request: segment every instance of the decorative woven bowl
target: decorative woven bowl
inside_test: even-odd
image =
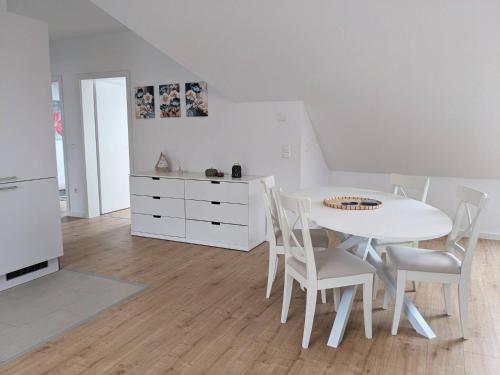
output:
[[[343,197],[334,197],[328,198],[323,201],[324,205],[331,208],[347,210],[372,210],[380,208],[382,206],[382,202],[378,200],[368,198],[360,197],[351,197],[345,196]]]

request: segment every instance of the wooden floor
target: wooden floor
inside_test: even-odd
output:
[[[474,261],[470,310],[472,338],[466,341],[461,340],[457,306],[452,317],[445,317],[440,285],[420,283],[417,293],[410,293],[439,337],[432,341],[416,335],[403,317],[398,336],[390,336],[391,311],[380,310],[382,292],[373,307],[374,339],[364,339],[360,301],[356,301],[341,348],[333,349],[326,346],[334,315],[330,295],[327,305],[318,304],[309,350],[300,349],[305,306],[304,293],[295,286],[288,324],[280,324],[282,276],[277,279],[271,299],[264,299],[267,273],[267,246],[263,245],[248,253],[130,236],[127,215],[114,214],[94,219],[65,220],[63,224],[65,255],[61,263],[65,268],[149,284],[150,288],[127,302],[102,313],[96,318],[0,368],[0,374],[202,374],[395,374],[500,374],[500,242],[481,241]],[[440,246],[440,241],[434,241],[429,247]]]

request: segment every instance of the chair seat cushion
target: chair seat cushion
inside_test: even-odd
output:
[[[344,277],[375,272],[375,268],[365,261],[358,257],[346,251],[337,249],[328,249],[324,251],[314,253],[318,280],[321,280],[331,278]],[[307,277],[306,265],[295,258],[291,257],[287,261],[288,265],[300,273],[303,277]]]
[[[450,252],[435,250],[422,249],[404,246],[388,246],[387,251],[391,265],[394,269],[401,270],[426,272],[456,274],[460,274],[461,266],[460,260]]]
[[[313,247],[328,248],[329,244],[329,240],[327,232],[325,229],[310,229],[311,242]],[[279,229],[276,234],[276,244],[279,246],[284,246],[282,233]],[[298,241],[303,245],[302,232],[300,229],[293,230],[293,231]],[[290,245],[293,246],[293,244]]]

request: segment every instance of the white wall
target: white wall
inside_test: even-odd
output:
[[[203,76],[229,98],[236,100],[304,100],[330,169],[376,173],[406,170],[408,174],[476,178],[500,178],[500,153],[497,148],[500,137],[500,0],[443,0],[411,1],[407,0],[349,1],[301,0],[199,1],[159,0],[91,0],[119,21],[196,74]],[[155,9],[142,18],[145,9]]]
[[[328,185],[330,177],[330,172],[328,168],[314,130],[305,107],[303,107],[303,118],[301,132],[301,188],[306,188],[316,186],[324,186]]]
[[[432,205],[441,209],[453,218],[457,207],[458,202],[456,198],[456,193],[457,186],[462,185],[477,189],[488,194],[490,200],[487,208],[485,211],[481,231],[483,238],[500,239],[500,180],[489,179],[472,179],[441,177],[431,177],[430,187],[427,202]],[[331,171],[330,184],[340,186],[348,186],[379,190],[391,192],[392,188],[389,181],[389,174],[383,174]]]
[[[78,76],[83,73],[98,73],[116,71],[126,71],[130,73],[131,87],[142,85],[155,85],[157,118],[149,120],[132,120],[134,134],[133,147],[133,167],[136,171],[153,169],[160,151],[166,151],[175,168],[179,159],[185,170],[198,171],[213,167],[229,172],[234,162],[240,162],[246,174],[275,174],[278,185],[288,190],[298,189],[300,185],[301,126],[304,119],[302,102],[267,102],[235,103],[222,97],[208,84],[209,117],[203,118],[185,118],[184,96],[182,102],[183,117],[179,118],[160,119],[158,115],[158,84],[178,82],[184,94],[183,83],[199,79],[131,32],[121,32],[61,40],[51,43],[52,74],[62,77],[63,82],[65,121],[67,144],[69,184],[69,191],[73,214],[87,215],[85,192],[87,184],[84,171],[84,160]],[[281,144],[291,144],[291,159],[282,159],[280,155]],[[286,113],[286,122],[280,122],[277,118],[278,113]]]
[[[275,174],[279,185],[288,190],[292,190],[307,186],[310,180],[319,185],[329,182],[322,176],[329,173],[323,165],[322,158],[301,102],[268,102],[234,103],[221,96],[209,85],[209,118],[199,118],[159,119],[149,120],[132,120],[134,132],[134,167],[138,170],[152,169],[160,151],[166,151],[176,168],[176,159],[181,160],[185,170],[200,171],[211,166],[229,171],[234,161],[242,163],[247,173],[258,174]],[[74,211],[86,212],[86,204],[83,193],[86,183],[83,171],[84,160],[82,152],[83,146],[77,75],[81,73],[90,73],[126,70],[130,72],[131,86],[175,82],[183,83],[197,78],[130,31],[57,41],[51,44],[52,71],[55,76],[60,74],[63,78],[70,192]],[[430,203],[445,210],[449,215],[453,214],[455,206],[454,193],[457,184],[461,183],[484,190],[490,195],[491,201],[483,226],[483,232],[493,236],[500,233],[500,183],[496,180],[474,180],[434,177],[431,182]],[[329,175],[331,184],[375,188],[390,191],[387,174],[334,172]],[[282,159],[280,155],[281,144],[290,143],[292,147],[291,159]],[[286,112],[286,122],[278,122],[277,113]]]

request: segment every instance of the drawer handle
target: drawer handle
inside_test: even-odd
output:
[[[211,181],[211,184],[220,184],[220,181]]]
[[[18,188],[18,186],[11,186],[7,187],[0,187],[0,191],[14,190]]]
[[[221,223],[219,222],[211,222],[212,225],[215,225],[220,226]]]
[[[10,176],[8,177],[4,177],[0,178],[0,181],[8,181],[17,179],[17,176]]]
[[[158,177],[151,177],[153,178],[151,179],[156,181],[161,179]]]
[[[222,202],[212,201],[211,204],[214,205],[220,205],[221,203]]]
[[[152,198],[157,200],[162,199],[158,196],[153,196]]]
[[[160,216],[162,215],[153,215],[153,218],[157,218],[157,219],[162,217]]]

